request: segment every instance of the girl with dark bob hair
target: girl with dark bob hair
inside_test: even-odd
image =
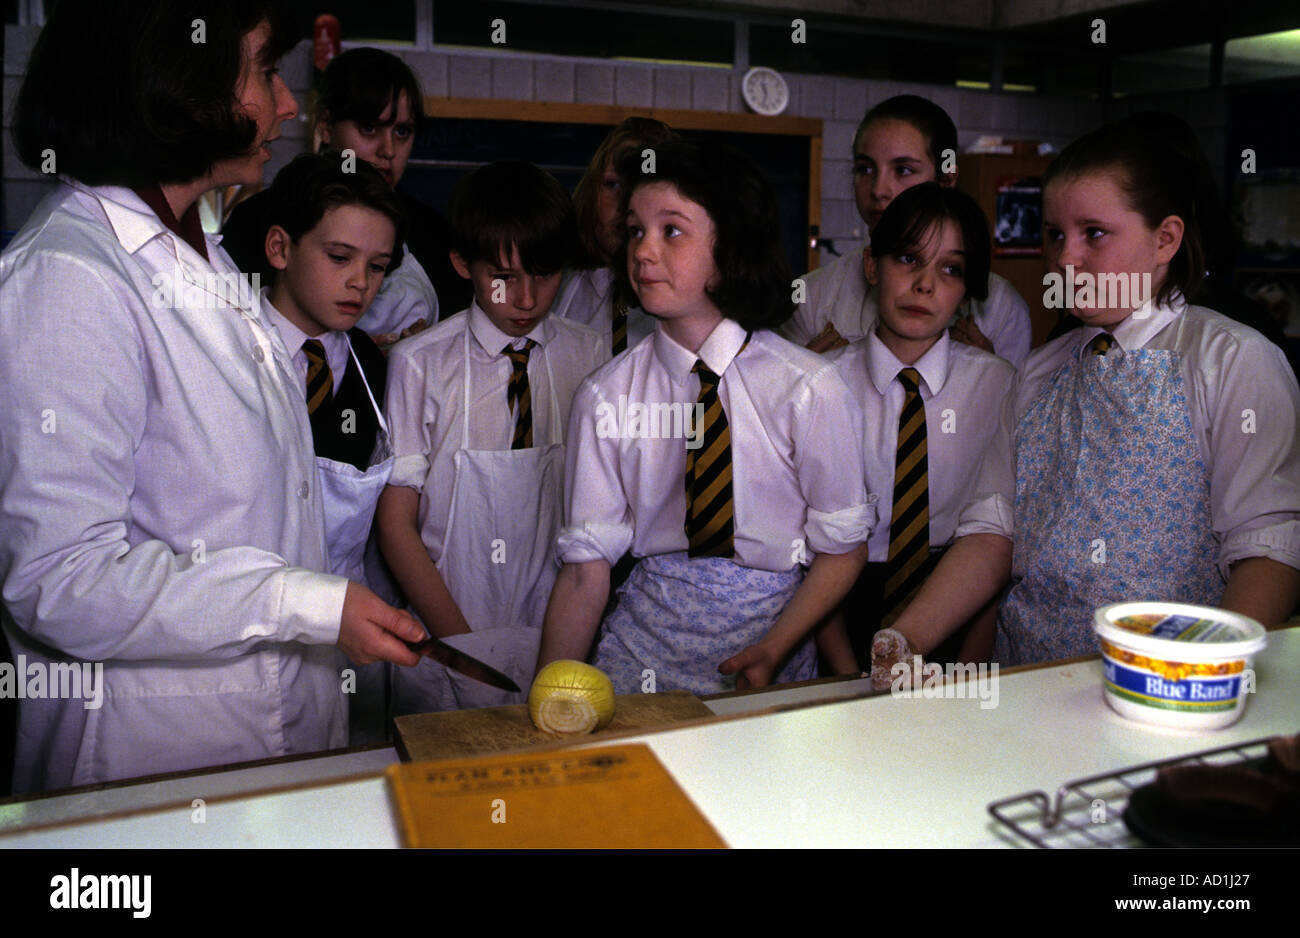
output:
[[[864,410],[866,434],[862,443],[868,490],[879,495],[880,521],[868,541],[869,564],[842,607],[817,637],[824,658],[840,673],[861,674],[859,663],[868,661],[875,631],[891,623],[943,554],[997,421],[993,418],[1015,381],[1016,370],[1008,361],[952,337],[949,326],[969,300],[987,296],[991,250],[986,219],[976,200],[962,191],[930,181],[906,188],[890,202],[873,228],[871,244],[860,260],[878,314],[870,334],[828,354]],[[930,654],[932,661],[986,660],[993,638],[992,606]]]
[[[790,314],[791,280],[780,257],[776,203],[765,180],[747,158],[716,147],[672,141],[635,158],[628,170],[626,277],[645,310],[660,320],[655,333],[586,378],[574,398],[567,442],[566,517],[557,542],[563,566],[548,606],[538,666],[559,658],[585,659],[596,637],[610,589],[610,569],[628,550],[638,562],[619,591],[619,602],[605,620],[594,658],[621,693],[677,689],[703,693],[811,678],[817,666],[810,632],[841,600],[862,569],[875,510],[865,490],[861,452],[845,442],[862,439],[862,414],[833,364],[766,329]]]
[[[5,600],[2,624],[10,646],[32,669],[90,661],[103,670],[94,699],[25,699],[20,710],[13,789],[25,792],[328,749],[347,742],[347,709],[337,674],[339,649],[359,664],[382,658],[411,665],[418,659],[400,640],[422,637],[420,625],[357,583],[326,574],[328,558],[304,392],[282,342],[263,316],[259,299],[216,240],[202,231],[195,202],[211,188],[257,183],[282,124],[298,110],[274,63],[291,41],[277,6],[265,0],[215,0],[211,2],[60,0],[34,50],[15,116],[19,152],[35,168],[54,160],[61,178],[0,258],[0,380],[14,405],[0,409],[0,572]],[[113,68],[104,69],[103,49],[114,50]]]
[[[963,279],[965,286],[965,298],[984,300],[988,295],[988,276],[991,263],[991,249],[987,220],[978,204],[968,195],[959,190],[934,183],[925,183],[908,189],[897,198],[906,200],[899,211],[890,214],[887,209],[874,231],[868,250],[876,261],[905,253],[916,254],[924,249],[935,231],[946,222],[953,224],[960,235],[963,248]]]
[[[671,183],[681,195],[702,207],[717,226],[713,257],[718,272],[717,282],[708,287],[708,296],[723,315],[735,320],[747,329],[777,329],[793,314],[792,277],[781,243],[779,210],[772,189],[763,174],[747,157],[730,147],[678,142],[654,148],[653,161],[642,156],[640,151],[628,152],[619,163],[619,174],[626,180],[622,208],[624,216],[632,193],[641,185],[657,182]],[[620,263],[620,271],[627,275],[628,263]]]

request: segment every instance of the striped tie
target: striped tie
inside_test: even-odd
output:
[[[533,432],[531,414],[531,395],[527,371],[527,367],[531,350],[537,343],[529,338],[522,349],[517,350],[508,345],[503,349],[503,353],[511,360],[513,367],[507,390],[508,403],[510,410],[516,414],[515,427],[511,449],[524,449],[533,447]]]
[[[920,376],[915,368],[901,369],[898,376],[905,390],[905,400],[900,414],[887,575],[883,593],[883,614],[887,614],[911,595],[924,579],[928,571],[929,544],[928,477],[926,429],[924,404],[919,391]]]
[[[618,355],[627,348],[628,301],[620,295],[616,295],[613,306],[612,329],[612,355]]]
[[[1093,355],[1100,356],[1105,356],[1115,343],[1114,336],[1109,333],[1103,332],[1095,336],[1090,342],[1088,346]]]
[[[333,379],[331,370],[326,358],[322,342],[316,339],[309,339],[304,341],[302,348],[308,363],[306,382],[306,393],[309,415],[313,415],[320,409],[321,405],[331,400],[333,392]]]
[[[699,404],[703,405],[704,415],[701,445],[695,449],[687,449],[685,483],[687,510],[685,525],[690,557],[707,556],[730,557],[734,554],[734,516],[730,435],[727,419],[718,394],[719,378],[698,359],[692,370],[700,376]]]

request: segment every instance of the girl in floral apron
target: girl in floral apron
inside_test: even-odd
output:
[[[1093,609],[1120,600],[1169,600],[1221,606],[1273,625],[1286,620],[1300,595],[1300,390],[1281,352],[1256,331],[1184,300],[1204,275],[1193,166],[1163,139],[1112,124],[1073,142],[1051,165],[1044,179],[1045,252],[1051,272],[1045,280],[1047,305],[1070,307],[1085,325],[1032,352],[1010,397],[957,530],[958,540],[893,628],[876,636],[872,675],[886,684],[891,663],[931,649],[974,609],[1011,583],[999,615],[994,661],[1009,665],[1094,653]]]
[[[569,425],[565,486],[565,520],[557,543],[563,566],[547,610],[539,665],[560,658],[586,659],[600,629],[593,662],[608,673],[619,693],[682,689],[703,693],[812,678],[817,663],[809,632],[838,603],[860,572],[875,512],[864,488],[859,409],[832,363],[769,332],[791,314],[790,279],[781,256],[775,200],[761,175],[747,160],[730,151],[670,141],[628,162],[626,273],[644,309],[661,320],[654,335],[588,376],[576,393]],[[601,626],[610,586],[610,566],[629,550],[638,561]]]

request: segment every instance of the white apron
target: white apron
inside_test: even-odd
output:
[[[394,459],[387,425],[349,338],[344,336],[379,424],[375,446],[367,470],[361,471],[350,463],[316,456],[316,469],[324,505],[325,532],[331,573],[371,586],[373,578],[366,569],[366,549],[378,500],[391,475]],[[339,668],[351,668],[357,677],[355,687],[348,697],[350,746],[386,739],[388,690],[387,681],[388,672],[385,662],[357,665],[344,659]]]
[[[469,349],[470,329],[465,320],[463,447],[454,454],[455,475],[442,554],[436,566],[472,631],[443,639],[449,644],[505,673],[522,689],[518,694],[494,688],[423,657],[417,668],[394,670],[394,714],[494,706],[524,702],[533,676],[546,608],[559,568],[554,552],[555,534],[562,520],[563,466],[562,424],[549,359],[541,348],[550,392],[551,442],[521,450],[469,450],[470,370]]]
[[[349,463],[317,456],[316,465],[324,506],[326,539],[330,557],[330,573],[365,583],[364,554],[378,500],[391,475],[394,458],[386,422],[370,388],[368,381],[349,339],[345,334],[350,355],[360,373],[362,382],[379,423],[378,433],[369,468],[363,472]]]

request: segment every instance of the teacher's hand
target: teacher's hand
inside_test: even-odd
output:
[[[363,665],[382,660],[409,667],[417,664],[420,656],[408,648],[403,642],[416,642],[425,638],[426,632],[415,617],[409,613],[390,606],[372,591],[360,583],[349,581],[346,591],[339,636],[337,645],[354,664]]]

